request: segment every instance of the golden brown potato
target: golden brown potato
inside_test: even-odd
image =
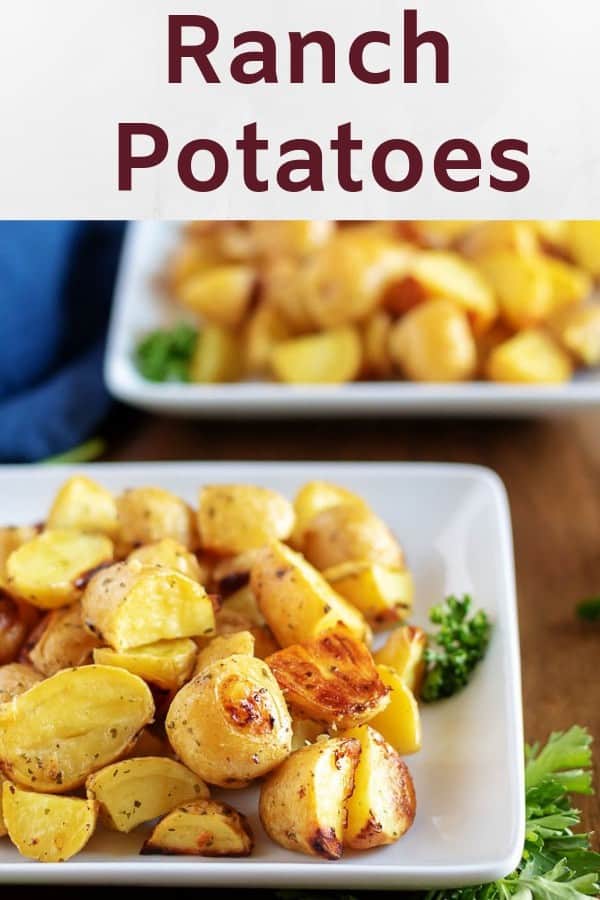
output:
[[[3,814],[10,839],[24,857],[43,862],[64,862],[82,850],[94,832],[97,814],[95,804],[87,800],[71,797],[61,797],[24,790],[7,781],[3,786]]]
[[[171,538],[165,538],[159,541],[143,545],[129,554],[127,562],[136,561],[144,565],[159,565],[176,570],[202,584],[206,584],[207,574],[200,564],[196,555]]]
[[[235,655],[212,663],[178,692],[172,702],[166,720],[167,736],[176,753],[189,768],[209,783],[232,788],[241,787],[277,766],[290,752],[292,735],[291,720],[283,695],[266,663],[247,655]]]
[[[244,338],[244,357],[245,367],[248,372],[254,374],[265,374],[269,368],[269,360],[274,349],[278,344],[291,336],[291,330],[290,326],[281,313],[272,303],[263,302],[257,308],[250,318],[247,325]]]
[[[209,798],[209,790],[202,780],[178,762],[167,758],[146,756],[124,760],[108,766],[88,777],[86,787],[88,799],[97,804],[101,821],[108,827],[116,831],[128,833],[141,824],[171,811],[177,806],[191,800]]]
[[[316,514],[309,522],[304,530],[303,552],[307,560],[318,569],[322,571],[346,562],[369,562],[394,568],[403,568],[404,563],[403,552],[398,542],[385,523],[364,504],[360,505],[353,502],[331,507]]]
[[[573,355],[578,362],[586,366],[596,366],[600,364],[600,304],[593,304],[571,307],[560,311],[549,320],[548,326],[552,334],[567,351]]]
[[[292,335],[312,331],[314,327],[306,308],[305,299],[309,289],[309,277],[310,273],[306,271],[306,265],[297,260],[289,258],[282,258],[275,260],[270,260],[261,273],[261,294],[264,305],[273,308],[281,318]]]
[[[237,381],[243,375],[243,351],[239,340],[235,334],[229,330],[216,325],[206,325],[202,329],[198,337],[195,350],[190,365],[189,376],[191,382],[203,384],[226,383]]]
[[[226,599],[215,615],[217,634],[221,636],[233,636],[242,632],[249,632],[254,640],[254,656],[263,659],[277,650],[278,646],[259,609],[254,594],[248,585],[236,592]],[[202,642],[201,646],[206,646],[206,642]]]
[[[6,826],[3,815],[3,803],[2,799],[3,791],[3,786],[5,782],[4,778],[0,773],[0,839],[8,834]]]
[[[198,674],[209,665],[218,660],[239,654],[253,656],[254,654],[255,639],[252,633],[248,631],[240,631],[235,633],[214,637],[207,646],[199,651],[195,666],[194,675]]]
[[[544,264],[549,275],[552,287],[552,307],[551,312],[557,311],[581,302],[590,295],[593,285],[591,277],[584,271],[569,264],[563,260],[553,257],[546,257]]]
[[[478,267],[496,294],[502,316],[508,325],[517,330],[532,327],[546,319],[553,310],[554,300],[553,282],[545,259],[542,255],[522,254],[508,250],[500,250],[482,255],[477,261]]]
[[[120,542],[126,553],[140,545],[160,541],[165,538],[170,538],[189,549],[194,547],[196,543],[195,525],[193,511],[184,501],[170,492],[158,487],[141,487],[125,491],[117,499]]]
[[[262,256],[278,258],[288,256],[301,258],[313,253],[326,243],[331,237],[335,230],[335,223],[330,220],[301,220],[279,221],[255,220],[250,223],[250,229],[258,254]]]
[[[460,249],[467,256],[475,259],[486,254],[498,251],[509,251],[523,256],[537,254],[540,248],[540,243],[537,229],[533,221],[520,221],[501,220],[482,222],[465,234],[460,243]]]
[[[258,557],[252,571],[251,585],[260,609],[279,644],[283,647],[311,639],[342,623],[355,638],[368,641],[371,635],[370,630],[362,614],[335,592],[324,578],[299,554],[280,542],[272,542]]]
[[[214,634],[215,624],[212,603],[204,588],[197,582],[178,571],[161,566],[145,566],[138,564],[117,563],[94,576],[87,586],[82,599],[82,607],[86,626],[115,650],[122,651],[165,640]]]
[[[476,368],[477,358],[475,341],[466,313],[453,302],[444,298],[429,300],[417,306],[396,322],[390,333],[390,354],[395,363],[410,380],[428,382],[455,382],[472,378]]]
[[[101,645],[99,639],[89,632],[84,625],[81,603],[77,602],[71,606],[55,610],[48,614],[43,623],[43,629],[28,654],[30,660],[34,667],[45,676],[50,676],[62,669],[83,665],[91,660],[92,651]]]
[[[342,857],[345,820],[345,803],[352,793],[354,785],[354,774],[360,754],[360,742],[354,739],[331,738],[296,751],[272,773],[268,777],[261,786],[259,811],[262,824],[270,838],[285,848],[310,855],[334,860]]]
[[[329,482],[318,480],[314,480],[306,483],[300,488],[294,500],[294,507],[296,519],[291,538],[291,542],[296,549],[302,550],[304,532],[307,526],[316,514],[329,508],[343,504],[354,503],[365,505],[362,498],[345,488]]]
[[[347,326],[284,340],[276,344],[272,350],[269,359],[271,369],[277,380],[290,384],[341,384],[355,380],[361,370],[363,357],[360,335],[356,329]]]
[[[369,623],[375,630],[389,627],[396,622],[404,620],[412,610],[414,595],[414,586],[412,576],[408,570],[369,562],[347,562],[325,569],[323,576],[332,586],[334,590],[359,609]]]
[[[418,220],[399,223],[403,230],[407,232],[409,238],[424,246],[436,249],[443,249],[454,245],[481,223],[473,221],[463,220]]]
[[[54,529],[43,532],[11,553],[6,564],[8,591],[39,608],[52,609],[73,603],[80,595],[89,573],[111,561],[113,557],[113,546],[110,539],[101,535],[85,534],[63,529]]]
[[[388,379],[392,378],[394,369],[389,346],[390,335],[393,318],[384,310],[377,310],[364,324],[362,335],[363,349],[363,373],[367,378]]]
[[[129,749],[141,729],[152,720],[154,712],[152,696],[146,684],[136,676],[120,668],[92,665],[62,671],[26,691],[0,707],[0,767],[8,778],[34,790],[52,793],[64,793],[82,785],[88,775],[118,758]]]
[[[593,221],[571,221],[567,223],[563,238],[567,249],[575,262],[595,278],[600,277],[600,221]]]
[[[570,358],[552,338],[541,330],[529,329],[520,332],[493,350],[488,358],[487,373],[491,380],[499,382],[543,384],[563,383],[571,378],[573,367]]]
[[[22,527],[18,526],[8,526],[6,527],[0,527],[0,591],[6,591],[8,586],[7,582],[6,563],[10,555],[23,544],[31,540],[40,532],[40,528],[26,526]]]
[[[0,588],[0,666],[16,660],[30,633],[38,621],[40,614],[36,608],[23,601],[16,600],[6,594]]]
[[[406,625],[393,631],[382,648],[374,653],[375,663],[388,666],[397,671],[411,691],[418,696],[425,672],[424,652],[427,644],[427,635],[420,627],[410,625]]]
[[[414,695],[399,672],[385,665],[378,665],[377,670],[383,682],[389,690],[389,703],[383,711],[370,720],[369,724],[380,733],[389,744],[401,755],[409,755],[420,750],[422,737],[419,710]]]
[[[0,666],[0,704],[7,702],[13,697],[23,693],[35,684],[43,680],[43,676],[31,666],[20,663],[10,663],[5,665]]]
[[[294,525],[294,510],[288,500],[276,491],[252,485],[231,484],[205,485],[200,492],[198,515],[198,527],[203,547],[212,552],[227,556],[239,554],[260,547],[273,538],[284,540],[290,535]]]
[[[115,498],[109,491],[86,476],[78,475],[70,478],[62,485],[55,498],[51,507],[46,524],[48,529],[70,529],[82,532],[104,534],[114,538],[118,528],[117,510]]]
[[[254,839],[247,819],[229,805],[219,802],[205,799],[192,801],[179,806],[167,815],[157,824],[141,850],[141,854],[159,854],[216,857],[237,857],[248,856],[253,849]]]
[[[188,680],[193,669],[197,651],[196,643],[189,638],[165,640],[119,652],[109,648],[98,648],[93,653],[95,663],[123,668],[164,690],[176,690]]]
[[[234,328],[240,324],[244,316],[255,289],[256,275],[252,267],[244,265],[230,264],[221,264],[200,271],[186,279],[179,287],[178,298],[182,305],[209,322],[223,327]]]
[[[291,710],[296,715],[345,729],[368,721],[384,709],[389,702],[388,691],[379,675],[370,652],[362,643],[348,634],[331,632],[315,640],[289,646],[268,657],[266,661],[273,672]]]
[[[416,811],[416,799],[413,782],[407,767],[397,752],[370,725],[362,725],[346,733],[344,737],[359,740],[361,748],[359,760],[355,773],[354,790],[346,803],[347,821],[343,841],[345,846],[360,850],[394,843],[412,826]]]

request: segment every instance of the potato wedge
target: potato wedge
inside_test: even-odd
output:
[[[184,501],[170,492],[158,487],[140,487],[123,492],[117,499],[120,544],[123,556],[142,544],[153,543],[169,537],[188,549],[193,548],[197,542],[193,511]]]
[[[191,855],[211,857],[240,857],[250,855],[254,844],[254,840],[250,826],[246,818],[227,804],[207,799],[201,799],[181,805],[168,814],[157,824],[141,850],[142,854]]]
[[[203,547],[212,552],[226,556],[239,554],[252,549],[261,547],[271,539],[285,540],[290,534],[294,525],[294,510],[288,500],[276,491],[252,485],[233,484],[205,485],[200,492],[198,515],[198,526]]]
[[[194,677],[210,664],[218,660],[234,655],[254,655],[255,638],[250,631],[240,631],[235,633],[214,637],[207,646],[199,651],[194,672]]]
[[[548,321],[549,330],[562,346],[566,350],[575,357],[578,362],[586,366],[596,366],[600,364],[600,303],[571,307],[560,311]]]
[[[129,759],[106,766],[86,779],[86,791],[89,800],[97,804],[101,820],[107,827],[120,832],[128,833],[142,823],[163,815],[182,803],[197,799],[208,799],[209,791],[204,782],[183,765],[169,758],[146,756]]]
[[[5,665],[16,660],[28,637],[38,622],[40,614],[37,608],[25,602],[14,599],[0,589],[0,665]]]
[[[197,651],[196,643],[188,637],[171,640],[165,640],[119,652],[110,648],[99,648],[94,650],[94,662],[98,664],[121,667],[164,690],[177,690],[188,680],[193,669]]]
[[[390,690],[389,703],[386,708],[369,722],[372,728],[378,731],[389,744],[401,755],[408,755],[420,751],[422,738],[420,716],[417,702],[412,692],[402,677],[396,670],[384,665],[377,665],[378,674],[385,685]]]
[[[370,630],[362,614],[335,592],[324,578],[299,554],[280,542],[273,542],[262,550],[252,570],[251,586],[263,614],[278,643],[283,647],[310,639],[340,623],[356,638],[369,641]]]
[[[347,562],[327,569],[323,572],[323,576],[337,592],[362,612],[368,622],[375,630],[388,627],[395,622],[403,621],[411,612],[414,598],[414,586],[412,576],[408,570],[397,567],[385,566],[370,562]]]
[[[45,526],[50,529],[69,529],[81,532],[101,534],[114,537],[118,529],[117,508],[115,498],[109,491],[86,476],[76,475],[68,479],[59,490],[52,504]]]
[[[198,337],[195,350],[190,364],[189,375],[191,381],[195,383],[208,384],[234,382],[241,378],[243,371],[243,351],[238,337],[231,331],[217,325],[206,325],[202,329]]]
[[[50,609],[61,607],[74,602],[80,595],[86,579],[92,571],[110,562],[113,557],[113,546],[110,539],[101,535],[84,534],[62,529],[46,530],[10,554],[6,564],[8,591],[39,608]]]
[[[166,721],[166,733],[174,750],[185,764],[207,782],[225,787],[237,788],[268,772],[290,754],[292,734],[291,719],[281,691],[270,669],[264,662],[247,655],[235,655],[212,663],[177,693],[170,706]]]
[[[253,268],[245,265],[229,264],[220,264],[196,273],[185,280],[179,287],[178,299],[184,306],[210,323],[225,327],[234,328],[241,323],[255,288],[256,276]]]
[[[390,334],[390,353],[394,362],[410,380],[427,382],[458,382],[472,378],[476,369],[477,357],[475,339],[466,313],[452,301],[442,298],[426,300],[408,312],[393,325]]]
[[[398,673],[413,693],[418,696],[425,672],[424,652],[427,644],[427,635],[419,626],[405,625],[393,631],[382,648],[373,654],[375,662],[379,665],[385,665],[390,667]]]
[[[572,376],[573,366],[569,357],[550,335],[538,329],[529,329],[520,332],[494,349],[488,358],[487,369],[488,377],[497,382],[543,384],[565,383]]]
[[[61,671],[0,707],[0,769],[13,781],[36,790],[52,793],[65,793],[83,784],[88,775],[118,758],[128,750],[140,730],[153,719],[154,703],[149,689],[141,679],[122,669],[104,666],[91,665]]]
[[[34,645],[29,651],[28,656],[34,667],[45,676],[50,676],[62,669],[84,665],[91,660],[93,650],[101,645],[100,640],[85,628],[80,601],[70,606],[53,611],[47,615],[43,625],[43,629]]]
[[[271,839],[287,849],[332,860],[339,859],[343,852],[343,835],[345,823],[345,804],[354,789],[354,775],[360,753],[360,742],[354,739],[330,738],[296,751],[272,773],[266,778],[261,787],[259,810],[262,825]]]
[[[315,720],[344,729],[369,721],[386,707],[389,701],[388,692],[377,671],[371,654],[363,644],[348,634],[332,632],[317,639],[300,644],[291,645],[267,658],[266,662],[273,672],[290,708],[295,715]]]
[[[61,797],[25,790],[7,781],[3,784],[3,814],[9,837],[23,856],[42,862],[64,862],[82,850],[92,835],[96,824],[96,806],[92,801],[71,797]]]
[[[294,506],[296,521],[291,537],[291,542],[295,549],[302,550],[304,531],[312,519],[319,513],[331,507],[343,504],[356,503],[360,505],[365,505],[363,500],[357,495],[343,487],[326,481],[314,480],[304,484],[298,492],[294,500]]]
[[[355,774],[354,790],[346,802],[347,822],[343,837],[344,846],[361,850],[394,843],[412,826],[416,811],[416,798],[413,782],[407,767],[397,752],[370,725],[362,725],[345,733],[344,737],[359,740],[361,748],[360,755]]]
[[[270,354],[269,360],[272,371],[278,381],[290,384],[342,384],[355,380],[361,369],[363,356],[361,340],[358,331],[350,326],[284,340],[276,344]]]
[[[43,676],[32,667],[32,666],[20,663],[11,663],[0,666],[0,704],[10,701],[13,697],[23,693],[35,684],[43,680]]]
[[[196,555],[181,544],[171,538],[165,538],[161,540],[146,544],[131,552],[127,558],[128,562],[136,561],[144,565],[159,565],[174,569],[204,585],[209,574],[204,571]]]
[[[307,560],[318,569],[322,571],[346,562],[370,562],[383,566],[403,568],[404,564],[403,552],[398,542],[382,519],[366,506],[351,502],[331,507],[316,514],[307,525],[304,531],[303,552]]]
[[[122,651],[166,640],[212,634],[215,629],[213,606],[203,587],[194,580],[178,571],[161,566],[147,566],[119,563],[100,572],[90,580],[82,598],[82,607],[86,626],[116,650]]]

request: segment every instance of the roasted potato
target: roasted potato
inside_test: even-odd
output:
[[[294,510],[288,500],[276,491],[252,485],[230,484],[206,485],[200,492],[198,515],[198,527],[202,544],[205,549],[224,556],[236,555],[262,546],[271,539],[285,540],[290,534],[294,525]]]
[[[81,532],[103,534],[114,537],[118,529],[117,504],[114,497],[109,491],[86,476],[78,475],[70,478],[62,485],[55,498],[51,507],[46,524],[48,529],[70,529]]]
[[[107,766],[86,779],[86,791],[89,800],[97,805],[101,820],[107,827],[120,832],[130,832],[142,823],[163,815],[181,804],[191,800],[209,798],[209,790],[202,780],[184,766],[174,760],[162,757],[145,756],[126,760]]]
[[[195,524],[193,512],[185,502],[170,492],[158,487],[141,487],[125,491],[117,499],[120,545],[123,555],[140,545],[152,543],[170,538],[188,549],[193,548],[196,543]]]
[[[566,224],[562,237],[569,253],[578,265],[584,269],[595,278],[600,277],[600,221],[571,221]]]
[[[342,384],[356,379],[362,367],[363,354],[360,336],[356,329],[347,326],[342,328],[328,330],[318,333],[282,340],[273,347],[269,357],[269,364],[278,381],[291,384]]]
[[[85,628],[80,601],[70,606],[50,612],[45,619],[41,631],[35,643],[28,653],[29,659],[35,668],[45,676],[50,676],[62,669],[80,666],[91,660],[93,650],[101,645],[101,641]]]
[[[23,544],[31,540],[40,532],[40,528],[25,526],[9,526],[5,527],[0,527],[0,592],[7,590],[7,582],[6,563],[10,555]]]
[[[198,674],[207,666],[218,660],[234,655],[243,655],[254,656],[255,639],[252,633],[248,631],[240,631],[235,633],[214,637],[207,646],[199,651],[195,666],[194,675]]]
[[[472,378],[476,370],[477,356],[475,340],[467,315],[457,304],[444,298],[426,300],[418,305],[395,323],[390,334],[390,353],[394,362],[410,380],[427,382],[456,382]]]
[[[87,586],[82,598],[82,606],[86,627],[116,650],[122,651],[166,640],[213,634],[215,629],[213,608],[210,598],[199,583],[178,571],[161,566],[150,566],[118,563],[94,576]]]
[[[217,325],[205,325],[199,333],[194,353],[190,364],[189,377],[192,382],[203,384],[226,383],[238,380],[243,375],[243,352],[238,338],[232,331]]]
[[[554,306],[554,289],[550,270],[544,257],[540,255],[524,254],[508,250],[500,250],[485,254],[478,258],[477,263],[481,272],[496,293],[502,317],[511,328],[518,329],[530,328],[545,320],[552,313]]]
[[[3,786],[6,780],[0,773],[0,839],[8,834],[6,827],[3,814],[3,803],[2,799],[3,791]]]
[[[315,742],[321,736],[326,737],[328,736],[324,729],[322,722],[318,722],[310,719],[297,718],[293,718],[292,723],[293,732],[292,743],[292,752]]]
[[[250,573],[258,552],[256,548],[236,555],[219,559],[212,570],[212,581],[218,594],[222,598],[228,598],[233,594],[246,588],[250,580]]]
[[[582,302],[590,295],[593,286],[591,277],[586,272],[571,265],[560,259],[552,257],[547,257],[544,263],[551,281],[553,295],[551,313]]]
[[[467,257],[476,258],[498,251],[507,251],[525,256],[538,254],[540,247],[539,236],[534,222],[528,221],[517,221],[501,220],[480,222],[477,227],[470,230],[463,236],[459,246],[461,250]]]
[[[365,506],[364,501],[357,495],[345,488],[325,481],[315,480],[305,483],[299,490],[294,500],[294,507],[296,519],[291,538],[292,545],[298,550],[302,550],[305,529],[313,518],[319,513],[329,508],[343,504],[354,503]]]
[[[0,589],[0,666],[16,660],[29,635],[39,620],[39,611],[28,603],[14,599]]]
[[[363,644],[348,634],[332,632],[314,640],[289,646],[268,657],[266,661],[273,672],[291,710],[297,716],[311,719],[344,729],[369,721],[386,707],[389,701],[388,692],[377,671],[371,654]]]
[[[389,703],[384,710],[371,719],[369,724],[380,733],[387,742],[401,755],[408,755],[416,752],[421,748],[422,734],[418,705],[412,692],[399,672],[385,665],[377,665],[377,670],[382,681],[389,690]]]
[[[354,775],[360,753],[360,742],[354,739],[330,738],[296,751],[272,773],[266,778],[261,787],[259,810],[262,824],[270,838],[285,848],[310,855],[333,860],[342,857],[345,820],[345,804],[354,789]]]
[[[278,344],[291,336],[291,329],[281,313],[273,304],[263,302],[257,308],[250,318],[247,325],[244,338],[244,362],[247,372],[255,374],[265,374],[269,369],[269,363],[273,350]]]
[[[572,376],[573,368],[570,358],[553,339],[549,334],[537,329],[529,329],[520,332],[494,349],[488,358],[487,369],[489,377],[498,382],[542,384],[564,383]]]
[[[123,668],[164,690],[177,690],[189,677],[193,669],[197,651],[196,643],[188,637],[171,640],[164,640],[118,652],[110,648],[94,649],[94,663]]]
[[[83,784],[88,775],[118,758],[128,750],[140,730],[153,719],[154,705],[150,691],[141,679],[122,669],[104,666],[92,665],[61,671],[0,706],[0,767],[8,778],[34,790],[52,793],[65,793]]]
[[[390,844],[398,840],[413,824],[416,811],[416,799],[413,782],[407,767],[397,752],[370,725],[362,725],[347,732],[343,737],[357,739],[360,743],[360,756],[355,772],[354,790],[346,802],[347,822],[343,838],[344,846],[359,850]]]
[[[28,858],[43,862],[63,862],[82,850],[94,832],[97,814],[95,805],[92,801],[71,797],[61,797],[25,790],[7,781],[3,784],[3,814],[8,835],[21,854]]]
[[[266,663],[247,655],[235,655],[211,663],[177,693],[170,706],[166,721],[167,736],[176,753],[189,768],[209,783],[232,788],[240,787],[271,770],[290,754],[292,733],[291,720],[282,692]]]
[[[396,622],[404,620],[412,610],[414,595],[414,586],[412,576],[408,570],[369,562],[350,562],[337,565],[324,571],[323,576],[337,592],[361,611],[370,625],[375,629],[385,628]]]
[[[64,529],[53,529],[44,531],[11,553],[6,563],[7,583],[9,592],[39,608],[52,609],[70,604],[78,598],[85,583],[91,572],[109,563],[113,557],[113,546],[111,540],[105,536],[80,533]]]
[[[251,585],[260,609],[279,644],[283,647],[310,639],[342,623],[358,640],[370,640],[370,630],[362,614],[336,593],[320,574],[299,554],[279,542],[272,542],[258,557],[252,571]]]
[[[179,806],[163,818],[154,828],[152,833],[143,846],[141,854],[193,855],[211,857],[237,857],[248,856],[253,849],[254,841],[251,829],[246,818],[227,804],[207,799],[199,799]]]
[[[420,627],[409,625],[405,625],[393,631],[382,648],[374,653],[374,659],[377,664],[388,666],[397,671],[406,684],[415,695],[419,694],[425,671],[425,664],[424,653],[427,643],[427,635]]]
[[[548,326],[552,334],[564,349],[568,351],[579,362],[587,366],[595,366],[600,365],[600,305],[594,305],[576,306],[561,310],[549,320]]]
[[[222,327],[235,328],[241,323],[255,288],[256,275],[252,267],[239,264],[216,265],[189,277],[179,286],[177,297],[181,304],[195,313],[200,315],[202,319]]]
[[[174,569],[204,585],[207,581],[208,575],[201,565],[196,555],[171,538],[165,538],[156,542],[145,544],[130,553],[127,559],[128,562],[136,561],[144,565],[159,565]]]
[[[267,257],[284,257],[303,258],[313,253],[325,244],[331,237],[335,230],[335,223],[329,220],[299,220],[279,221],[257,220],[249,223],[254,244],[259,255]]]
[[[350,502],[325,509],[315,515],[304,528],[303,553],[307,560],[318,569],[322,571],[347,562],[371,562],[383,566],[402,568],[404,563],[403,552],[398,542],[382,519],[369,509],[366,505]]]
[[[392,378],[394,371],[393,362],[390,353],[390,335],[393,319],[385,310],[379,310],[370,316],[364,324],[362,332],[363,354],[363,373],[367,378],[388,379]]]
[[[35,684],[43,680],[43,676],[31,666],[23,663],[10,663],[5,665],[0,666],[0,704],[7,702],[15,696],[23,693]]]

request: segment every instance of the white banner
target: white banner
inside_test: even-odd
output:
[[[600,218],[600,52],[600,4],[595,0],[423,0],[405,4],[392,0],[305,0],[298,4],[277,0],[57,0],[30,0],[26,3],[3,3],[0,12],[0,215],[5,218]]]

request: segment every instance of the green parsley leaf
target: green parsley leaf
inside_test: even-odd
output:
[[[166,382],[171,381],[184,382],[189,380],[189,366],[196,347],[198,335],[197,329],[185,323],[179,323],[172,328],[153,331],[141,339],[137,346],[135,353],[135,360],[137,368],[145,379],[156,382]]]
[[[580,619],[593,622],[600,621],[600,597],[593,597],[595,598],[590,598],[584,601],[577,606],[577,614]]]

